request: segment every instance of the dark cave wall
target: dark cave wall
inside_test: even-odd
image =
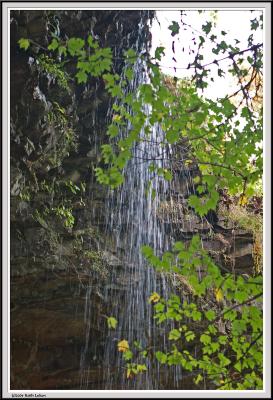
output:
[[[91,284],[96,287],[92,295],[93,308],[88,358],[94,359],[89,376],[89,387],[103,388],[100,370],[104,333],[106,328],[105,305],[99,289],[117,262],[113,255],[101,251],[102,243],[108,242],[111,247],[111,238],[105,237],[104,201],[107,191],[96,183],[94,176],[94,166],[99,163],[99,146],[106,140],[107,114],[111,101],[105,91],[103,81],[98,79],[90,79],[86,85],[75,85],[73,81],[69,82],[69,91],[65,90],[36,64],[37,58],[52,40],[52,33],[58,34],[60,38],[73,37],[86,37],[90,34],[96,35],[101,46],[112,48],[118,59],[124,49],[137,48],[137,42],[148,43],[149,34],[147,24],[152,14],[146,11],[106,11],[13,11],[11,17],[11,130],[10,134],[11,158],[11,381],[11,389],[74,389],[80,387],[79,371],[81,350],[85,344],[86,326],[84,320],[86,287]],[[70,204],[75,222],[73,228],[63,226],[63,220],[45,209],[55,208],[64,201]],[[83,182],[86,190],[74,195],[65,184],[68,180],[78,186]],[[25,52],[20,49],[17,42],[21,37],[33,40],[30,49]],[[66,71],[73,74],[75,66],[73,62],[65,66]],[[121,72],[122,61],[115,61],[115,72]],[[63,110],[65,120],[58,119],[58,106]],[[140,38],[138,26],[141,20],[145,27]],[[67,131],[70,136],[67,141]]]

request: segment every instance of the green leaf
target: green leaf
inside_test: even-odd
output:
[[[201,217],[205,215],[209,210],[209,209],[213,209],[213,207],[214,203],[216,207],[216,205],[214,200],[210,199],[207,198],[209,197],[204,196],[201,198],[195,195],[190,195],[188,199],[188,202],[189,206],[193,207],[194,209]],[[210,200],[210,204],[209,201],[209,199]]]
[[[116,329],[118,323],[117,319],[116,319],[113,317],[108,317],[107,320],[107,324],[109,329]]]
[[[211,343],[211,338],[210,336],[206,334],[202,334],[200,337],[200,342],[204,344],[208,344]]]
[[[237,315],[237,311],[235,310],[226,310],[224,315],[224,319],[232,321],[236,319]]]
[[[77,72],[76,77],[79,84],[82,83],[86,83],[87,81],[88,76],[87,75],[84,71],[81,70]]]
[[[245,118],[249,118],[249,114],[250,114],[248,107],[244,107],[241,112],[241,116]]]
[[[180,137],[180,133],[178,131],[170,130],[166,133],[166,138],[169,143],[172,144],[173,144],[178,141]]]
[[[175,341],[179,339],[180,339],[181,335],[181,333],[178,329],[174,329],[169,332],[169,337],[168,335],[169,340],[175,340]]]
[[[131,68],[127,68],[125,71],[125,75],[130,82],[133,78],[134,74],[134,73],[132,69]]]
[[[205,41],[205,40],[203,36],[199,36],[200,44],[201,46]]]
[[[164,169],[163,174],[165,180],[170,181],[172,180],[173,176],[171,172],[171,171]]]
[[[85,43],[83,39],[77,38],[72,38],[70,39],[69,39],[67,44],[68,50],[68,51],[72,57],[73,56],[81,54],[81,50],[83,49]]]
[[[62,55],[66,56],[67,54],[67,48],[64,46],[59,46],[58,50],[60,57]]]
[[[77,68],[81,71],[90,73],[92,69],[90,63],[86,61],[78,61],[77,66]]]
[[[141,247],[141,251],[143,255],[147,258],[149,258],[154,254],[153,249],[149,246],[144,245],[144,246]]]
[[[199,373],[195,379],[194,377],[194,381],[196,385],[200,382],[203,381],[203,376],[200,374]]]
[[[134,63],[135,62],[137,58],[137,54],[136,54],[135,50],[131,49],[126,50],[128,51],[124,51],[124,56],[132,63]]]
[[[240,303],[244,302],[248,297],[248,292],[245,290],[238,290],[236,291],[235,291],[234,295],[234,299]]]
[[[123,356],[124,360],[128,361],[132,359],[133,355],[132,351],[128,350],[127,349],[124,353],[123,351]]]
[[[247,60],[251,66],[253,64],[254,60],[252,57],[248,56],[247,59]]]
[[[143,100],[145,103],[149,103],[152,104],[153,100],[153,94],[154,94],[152,86],[149,84],[142,84],[140,88],[140,93],[142,94]]]
[[[232,331],[233,335],[238,336],[242,334],[242,333],[246,331],[247,327],[247,322],[245,320],[241,319],[242,320],[234,320],[232,324]]]
[[[251,20],[251,30],[257,30],[258,26],[259,28],[259,23],[257,19],[258,18],[253,18],[255,19]]]
[[[235,369],[240,372],[242,371],[242,366],[240,361],[238,361],[234,366]]]
[[[57,39],[55,37],[50,44],[49,46],[48,44],[48,50],[53,50],[53,51],[55,50],[59,47],[59,43]]]
[[[214,320],[216,315],[214,311],[212,310],[210,310],[206,312],[205,313],[206,318],[210,321]]]
[[[133,343],[136,349],[140,351],[142,350],[141,343],[138,341],[134,341]]]
[[[185,338],[187,342],[192,341],[195,337],[196,336],[194,332],[190,331],[187,331],[185,334]]]
[[[217,327],[216,329],[215,325],[211,324],[208,326],[208,330],[212,335],[213,333],[213,335],[217,333]]]
[[[162,55],[165,55],[164,50],[166,49],[163,47],[157,47],[155,51],[155,58],[159,60],[160,61],[162,57]]]
[[[118,168],[114,166],[115,167],[111,167],[108,171],[109,175],[109,184],[112,189],[113,189],[119,186],[123,183],[124,179],[124,177],[118,169]],[[113,157],[113,155],[110,156]]]
[[[201,312],[197,311],[193,311],[192,313],[192,317],[194,321],[200,321],[202,316]]]
[[[212,26],[212,23],[210,22],[208,22],[204,25],[202,25],[202,30],[207,34],[209,34],[211,30]]]
[[[146,365],[142,364],[138,364],[137,367],[137,373],[141,373],[142,372],[147,371],[147,369]]]
[[[218,351],[220,347],[219,343],[215,342],[212,342],[211,344],[211,348],[212,352],[214,352]]]
[[[178,34],[180,29],[179,25],[176,21],[172,21],[172,24],[169,26],[168,27],[169,31],[170,29],[172,33],[171,32],[171,36],[174,36]]]
[[[109,126],[107,131],[107,135],[108,135],[112,138],[116,137],[119,133],[119,129],[117,125],[112,124],[110,125]]]
[[[154,308],[156,312],[156,313],[160,313],[164,311],[165,307],[164,303],[160,302],[156,303],[158,304],[155,304]]]
[[[95,42],[93,38],[90,34],[87,39],[87,42],[89,46],[90,47],[95,49],[99,47],[96,41]]]
[[[231,362],[231,360],[226,357],[221,353],[220,354],[219,352],[218,357],[220,361],[220,366],[226,366],[230,364]]]
[[[25,50],[25,51],[29,48],[30,44],[30,43],[29,39],[22,38],[18,40],[18,43],[20,48]]]
[[[112,146],[108,144],[105,144],[101,146],[102,153],[103,157],[105,163],[109,163],[113,161],[114,157]],[[112,170],[113,172],[115,171],[113,170]]]
[[[161,364],[165,364],[167,362],[168,356],[164,353],[160,351],[157,351],[155,354],[156,358]]]
[[[220,335],[218,338],[219,343],[224,345],[225,344],[226,344],[228,338],[226,337],[228,336]]]
[[[185,248],[184,244],[182,243],[184,242],[175,242],[173,246],[173,250],[179,251],[183,251]]]

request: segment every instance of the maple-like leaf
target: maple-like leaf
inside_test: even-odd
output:
[[[157,303],[160,299],[160,297],[158,293],[154,292],[153,292],[149,298],[149,302],[152,303]]]
[[[118,346],[118,351],[121,352],[127,352],[125,351],[129,350],[129,344],[127,340],[123,340],[119,342],[118,341],[117,348]]]

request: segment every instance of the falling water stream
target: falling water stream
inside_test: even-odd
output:
[[[117,261],[116,267],[112,269],[103,293],[104,300],[108,306],[108,315],[115,317],[118,321],[117,329],[105,331],[104,357],[102,369],[103,389],[141,389],[150,390],[161,389],[162,373],[170,389],[176,389],[181,378],[181,371],[179,367],[160,367],[148,357],[144,362],[148,370],[130,379],[126,376],[126,364],[117,348],[118,341],[127,340],[131,346],[136,341],[140,343],[143,349],[151,348],[160,342],[163,352],[165,346],[164,331],[155,324],[152,313],[152,306],[147,300],[154,291],[167,298],[172,291],[172,277],[168,277],[156,271],[148,265],[141,252],[141,247],[148,244],[160,255],[171,247],[171,238],[165,231],[166,215],[164,221],[157,216],[160,205],[165,201],[170,190],[169,183],[148,168],[152,164],[162,168],[168,167],[168,159],[171,149],[157,144],[163,140],[163,133],[159,125],[154,125],[148,141],[143,130],[140,134],[140,140],[135,145],[132,152],[133,156],[124,169],[124,182],[120,189],[110,190],[106,206],[107,234],[114,239],[115,256]],[[85,313],[86,335],[86,344],[82,351],[81,365],[85,375],[81,377],[81,385],[82,389],[90,388],[86,374],[87,354],[89,339],[91,311],[90,305],[91,300],[91,288],[86,290],[86,308]],[[135,93],[140,84],[149,82],[147,67],[139,59],[134,65],[134,77],[128,90]],[[131,127],[130,123],[120,135],[126,136]],[[136,48],[139,53],[146,50],[137,44]],[[143,26],[140,22],[139,27],[139,37],[141,37]],[[147,191],[148,183],[152,180],[152,190]],[[151,110],[147,106],[143,111],[148,115]]]
[[[145,349],[155,345],[158,339],[158,328],[156,329],[152,314],[152,307],[148,302],[149,296],[155,291],[167,297],[170,290],[170,285],[163,274],[157,273],[145,260],[141,252],[141,247],[148,244],[160,254],[169,248],[169,240],[164,230],[164,224],[159,220],[157,213],[161,202],[164,201],[169,190],[168,182],[149,170],[149,165],[154,164],[160,168],[166,168],[170,149],[158,144],[163,140],[163,133],[159,125],[154,125],[148,141],[143,130],[140,134],[140,139],[132,150],[133,157],[127,165],[124,172],[125,179],[121,189],[112,192],[107,205],[109,220],[108,230],[115,236],[116,257],[122,261],[121,266],[111,273],[111,285],[105,289],[106,302],[111,304],[111,313],[118,321],[118,326],[116,330],[108,335],[105,346],[104,369],[105,389],[159,389],[159,370],[153,366],[149,358],[144,362],[147,366],[147,372],[139,374],[132,379],[126,378],[125,363],[117,348],[117,340],[127,340],[131,346],[136,341]],[[138,86],[149,81],[147,69],[140,58],[134,65],[134,77],[128,90],[135,93]],[[131,128],[130,122],[123,133],[124,137]],[[147,105],[143,110],[146,115],[151,111]],[[148,184],[152,180],[152,190],[147,191]],[[139,29],[141,34],[142,27],[140,23]],[[137,50],[141,53],[141,49]]]
[[[157,217],[157,211],[161,202],[167,193],[168,187],[167,183],[160,177],[153,177],[153,173],[148,168],[152,161],[144,161],[156,159],[157,167],[163,167],[166,154],[160,146],[144,141],[138,143],[133,150],[133,158],[128,164],[125,171],[125,182],[119,191],[114,193],[109,203],[109,228],[115,236],[116,240],[117,257],[122,260],[122,267],[111,274],[112,285],[113,289],[106,291],[106,298],[113,304],[112,312],[118,321],[118,329],[108,337],[105,352],[106,374],[106,384],[108,388],[119,386],[140,389],[155,389],[155,376],[151,376],[151,365],[148,364],[148,372],[140,375],[132,382],[127,379],[123,370],[125,365],[117,351],[117,343],[114,338],[126,339],[131,344],[136,341],[146,348],[154,344],[155,328],[152,317],[152,307],[148,303],[149,296],[154,292],[167,294],[167,284],[163,275],[157,273],[152,267],[148,266],[141,252],[142,245],[148,245],[160,252],[168,249],[168,242],[164,231],[164,227]],[[149,141],[159,141],[162,134],[160,127],[155,127]],[[153,178],[154,197],[151,191],[147,192],[147,184]],[[122,283],[123,289],[120,294],[115,288],[120,286]],[[143,67],[137,64],[136,69]]]

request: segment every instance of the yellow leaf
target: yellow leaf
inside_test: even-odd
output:
[[[122,118],[121,115],[119,115],[115,114],[115,116],[114,114],[112,118],[114,122],[115,121],[118,122],[121,121]]]
[[[153,292],[149,298],[149,302],[152,303],[157,303],[160,299],[160,297],[158,293],[154,292]]]
[[[221,302],[223,299],[223,293],[221,289],[222,288],[216,288],[215,290],[215,294],[216,300],[217,302]]]
[[[239,203],[240,206],[245,206],[246,205],[248,200],[246,196],[245,195],[241,195],[243,196],[240,196]]]
[[[186,160],[184,163],[186,166],[190,165],[194,162],[191,160]]]
[[[127,378],[129,379],[131,376],[131,370],[129,369],[127,369]]]
[[[118,351],[121,352],[127,352],[125,351],[129,350],[129,344],[127,340],[123,340],[119,342],[118,341],[117,347],[118,345]]]

